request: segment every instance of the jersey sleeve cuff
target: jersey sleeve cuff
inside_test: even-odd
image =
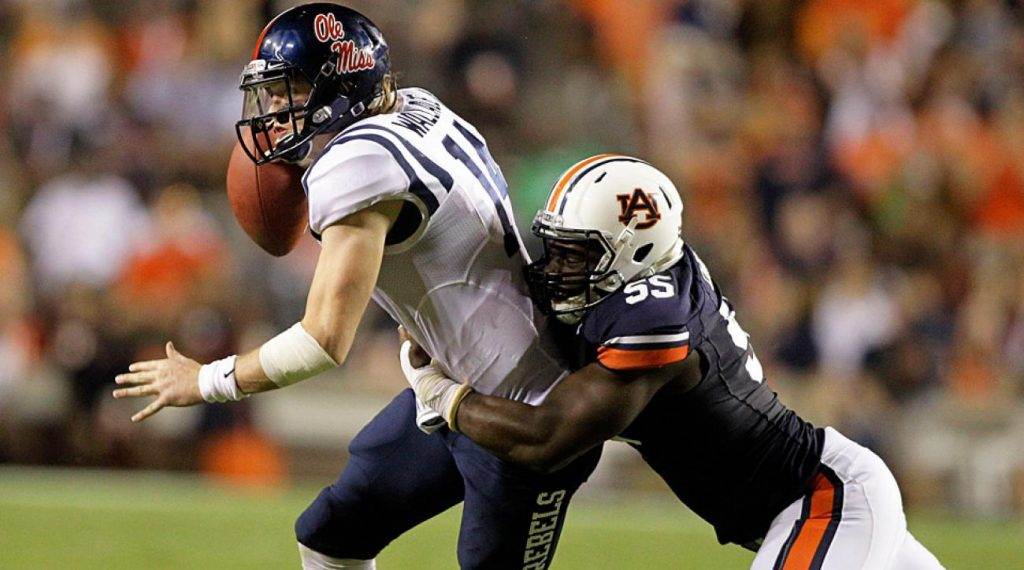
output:
[[[340,208],[319,216],[317,220],[310,220],[310,228],[316,237],[321,235],[326,228],[338,223],[348,216],[381,203],[391,201],[400,201],[412,203],[419,212],[419,221],[414,231],[408,233],[407,237],[398,242],[390,242],[385,248],[386,253],[399,253],[412,247],[417,242],[424,232],[429,221],[429,215],[427,207],[419,197],[409,192],[399,192],[388,194],[383,194]]]
[[[624,336],[610,339],[601,345],[597,351],[597,360],[605,367],[614,371],[632,371],[656,368],[683,361],[689,355],[689,331],[672,334]]]

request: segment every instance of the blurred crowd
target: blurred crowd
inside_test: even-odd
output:
[[[1024,3],[1019,0],[533,0],[360,0],[346,3],[375,19],[389,39],[400,85],[427,87],[482,130],[507,177],[523,231],[561,171],[590,153],[612,151],[641,155],[670,174],[685,198],[684,236],[704,257],[750,333],[775,390],[814,421],[833,425],[883,454],[911,485],[910,500],[969,500],[944,491],[972,449],[992,444],[1011,454],[1024,429]],[[218,461],[195,452],[195,442],[235,436],[272,466],[275,443],[252,428],[249,405],[208,406],[172,454],[156,452],[128,421],[131,406],[109,398],[113,376],[135,360],[161,357],[167,339],[200,362],[254,347],[300,317],[317,249],[311,238],[282,260],[261,253],[238,229],[225,202],[224,175],[242,102],[236,79],[264,22],[294,2],[235,0],[0,0],[0,78],[5,86],[0,111],[0,462],[189,468]],[[342,372],[347,386],[385,397],[398,391],[393,325],[378,310],[370,310],[354,356]],[[1024,465],[1011,459],[994,474],[1006,490],[993,510],[1024,504]]]

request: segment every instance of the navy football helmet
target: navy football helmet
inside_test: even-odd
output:
[[[239,86],[244,93],[242,119],[236,123],[236,134],[247,155],[258,165],[277,160],[298,163],[309,157],[313,137],[320,134],[337,132],[359,119],[385,91],[390,80],[389,48],[377,26],[362,14],[343,6],[327,3],[312,3],[295,7],[278,15],[264,28],[258,39],[250,62],[244,67]]]

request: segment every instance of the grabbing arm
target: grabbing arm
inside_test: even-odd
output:
[[[544,472],[556,470],[592,448],[617,435],[632,423],[654,395],[668,379],[664,373],[625,378],[593,363],[564,378],[541,405],[533,406],[506,399],[473,392],[464,398],[457,411],[456,424],[461,432],[502,458]]]
[[[544,472],[556,470],[592,448],[617,435],[636,418],[656,393],[688,364],[683,362],[639,373],[626,374],[614,372],[595,362],[565,377],[540,405],[534,406],[503,398],[484,395],[470,390],[438,411],[448,420],[450,425],[502,459]],[[466,390],[449,379],[447,387],[434,376],[434,382],[418,385],[415,377],[408,378],[421,401],[427,402],[432,397],[429,392]],[[425,366],[428,360],[420,353],[402,364],[409,377],[408,366],[420,366],[416,370],[438,372],[435,368]]]

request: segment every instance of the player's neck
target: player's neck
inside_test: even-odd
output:
[[[392,104],[389,109],[383,111],[379,114],[384,114],[397,113],[401,111],[404,106],[405,102],[404,97],[400,93],[396,93]]]

